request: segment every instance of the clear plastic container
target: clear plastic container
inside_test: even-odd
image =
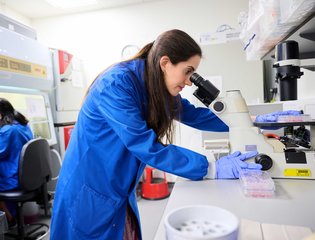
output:
[[[242,190],[247,197],[259,197],[266,198],[273,197],[274,195],[275,189],[275,185],[273,180],[268,173],[269,172],[257,170],[241,170],[240,173],[239,179],[241,184]]]
[[[248,22],[242,26],[244,26],[240,35],[240,38],[244,44],[244,48],[247,60],[259,60],[273,48],[277,44],[281,41],[315,11],[315,0],[249,0]]]
[[[310,13],[314,11],[315,5],[315,4],[314,0],[280,0],[281,14],[281,20],[283,23],[290,24],[298,24],[302,22],[306,17],[310,15]]]

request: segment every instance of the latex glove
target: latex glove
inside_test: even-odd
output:
[[[256,116],[255,122],[277,122],[279,116],[287,115],[292,116],[296,116],[301,115],[301,111],[293,110],[288,110],[286,111],[282,111],[274,112],[269,114],[261,115]]]
[[[248,163],[244,161],[255,156],[258,154],[256,151],[253,151],[242,154],[240,151],[237,151],[221,158],[216,161],[216,178],[219,179],[228,179],[239,178],[239,171],[242,169],[248,169],[259,170],[263,167],[259,164],[253,163]]]

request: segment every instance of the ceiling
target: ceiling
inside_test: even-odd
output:
[[[138,4],[142,4],[147,2],[158,1],[163,1],[161,0],[97,0],[98,3],[94,5],[67,9],[58,8],[51,5],[44,0],[0,0],[1,7],[4,9],[7,8],[11,9],[27,18],[32,19],[42,18],[55,16],[68,14],[79,13],[98,10],[109,8],[119,7],[129,5]]]

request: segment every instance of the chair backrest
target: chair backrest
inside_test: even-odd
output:
[[[54,194],[56,190],[57,180],[58,182],[59,174],[61,169],[62,161],[59,153],[55,149],[51,149],[51,161],[52,159],[51,166],[52,173],[51,175],[51,179],[47,184],[47,189],[48,191],[51,195],[51,197],[54,197]]]
[[[23,147],[21,151],[19,163],[19,180],[20,188],[25,191],[30,191],[35,190],[41,187],[44,183],[49,181],[51,177],[51,161],[50,148],[48,143],[46,139],[40,138],[36,138],[38,139],[33,139],[26,143]]]

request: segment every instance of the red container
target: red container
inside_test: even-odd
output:
[[[73,55],[65,51],[59,50],[58,49],[59,66],[59,72],[60,74],[64,74],[66,70],[70,64],[71,61],[73,57]]]
[[[150,200],[157,200],[167,198],[170,194],[169,188],[168,187],[168,183],[166,179],[166,175],[164,171],[163,174],[164,178],[154,178],[153,176],[153,172],[155,169],[151,167],[146,167],[145,170],[145,179],[142,184],[142,198]]]

